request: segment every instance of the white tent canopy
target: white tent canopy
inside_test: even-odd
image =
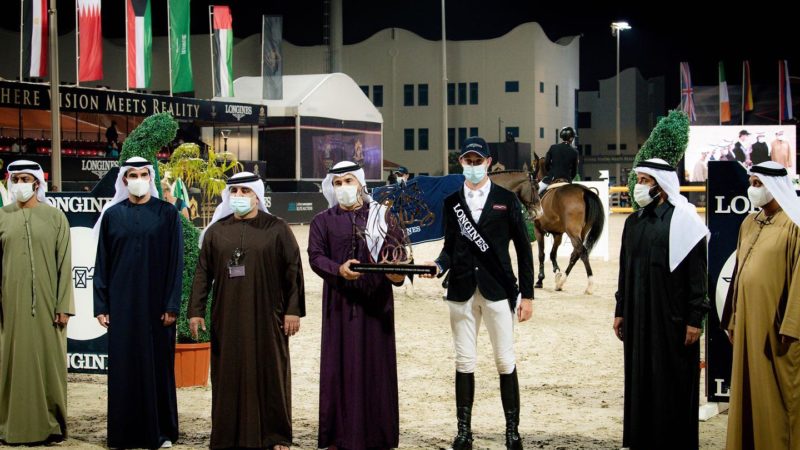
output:
[[[352,121],[383,123],[382,115],[353,79],[343,73],[298,75],[283,76],[283,100],[262,100],[262,77],[242,77],[234,80],[234,99],[238,102],[267,106],[267,117],[283,117],[306,116]],[[216,98],[214,99],[231,101],[231,98]]]

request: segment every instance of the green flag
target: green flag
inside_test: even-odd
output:
[[[194,91],[191,58],[190,11],[190,0],[169,0],[169,36],[171,71],[171,88],[173,93],[177,93],[190,92]]]
[[[172,189],[173,192],[173,196],[177,198],[182,200],[187,206],[190,200],[187,189],[186,189],[185,185],[179,177],[175,182]]]

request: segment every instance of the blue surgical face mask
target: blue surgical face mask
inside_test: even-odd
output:
[[[239,216],[243,216],[248,214],[253,208],[252,202],[250,197],[232,196],[230,199],[230,205],[235,215]]]
[[[477,166],[466,165],[462,165],[463,170],[463,174],[468,181],[474,184],[478,184],[483,180],[487,173],[485,163]]]

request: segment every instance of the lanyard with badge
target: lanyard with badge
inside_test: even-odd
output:
[[[243,240],[244,230],[246,225],[244,221],[242,221],[242,228],[240,236],[240,245],[236,248],[234,250],[228,264],[228,274],[229,278],[234,278],[245,277],[245,267],[242,258],[244,257],[245,253],[243,246]]]

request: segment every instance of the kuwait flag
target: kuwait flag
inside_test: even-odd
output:
[[[77,0],[77,5],[79,17],[78,23],[79,29],[79,46],[80,50],[79,67],[79,82],[100,80],[103,78],[102,55],[101,8],[101,0]]]
[[[728,89],[723,61],[719,65],[719,81],[720,123],[729,122],[731,121],[730,101],[729,102]]]
[[[216,73],[214,91],[214,95],[220,97],[229,97],[233,96],[233,72],[232,65],[233,57],[232,53],[233,45],[232,18],[229,6],[212,6],[214,46],[214,60]]]
[[[23,77],[44,78],[47,74],[48,24],[48,13],[47,0],[23,0],[23,6],[24,10],[23,15]]]
[[[128,88],[143,89],[150,86],[151,76],[152,44],[151,9],[150,0],[126,0],[127,6],[126,16],[127,22],[127,56]]]

